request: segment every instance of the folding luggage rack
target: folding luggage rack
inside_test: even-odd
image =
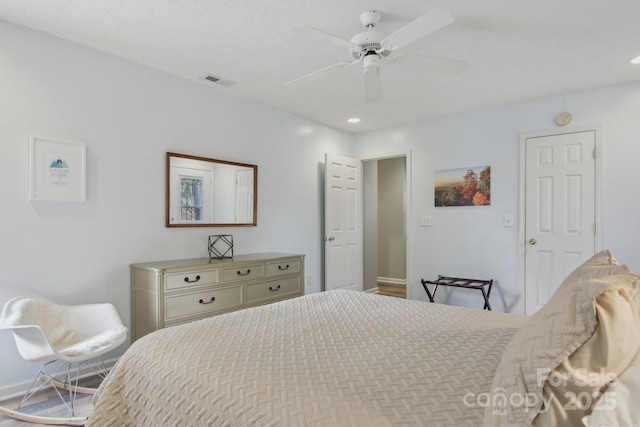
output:
[[[429,298],[430,302],[435,302],[434,299],[438,286],[444,286],[480,290],[484,298],[484,309],[491,310],[489,299],[493,282],[493,279],[488,280],[448,277],[439,275],[437,280],[433,281],[429,281],[421,278],[421,282]],[[429,290],[427,284],[434,285],[432,291]]]

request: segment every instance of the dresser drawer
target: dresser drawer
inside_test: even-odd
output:
[[[263,268],[263,264],[255,264],[253,265],[246,265],[238,267],[224,268],[222,273],[223,277],[223,282],[227,283],[237,281],[246,281],[254,279],[262,278],[264,275]]]
[[[300,260],[285,260],[280,262],[266,263],[266,277],[300,273]]]
[[[230,309],[242,306],[242,286],[235,286],[233,287],[213,290],[209,291],[195,292],[185,295],[165,297],[165,321],[169,321],[183,317],[202,315],[207,315],[218,311]]]
[[[246,302],[249,304],[264,300],[280,298],[288,294],[300,294],[300,276],[290,278],[246,285]]]
[[[205,270],[196,270],[178,273],[165,273],[165,290],[170,291],[168,290],[182,289],[195,286],[215,284],[219,283],[219,269],[209,269]]]

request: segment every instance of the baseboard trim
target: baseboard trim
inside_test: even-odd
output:
[[[0,401],[3,401],[23,396],[34,381],[31,379],[26,381],[0,387]],[[81,369],[80,378],[86,378],[96,374],[95,372],[88,367]],[[118,359],[117,357],[103,361],[105,365],[109,370],[114,366]],[[42,389],[50,388],[50,386],[43,386]],[[65,372],[61,371],[60,374],[64,375]],[[38,370],[34,370],[34,376],[37,371]]]
[[[378,287],[374,287],[376,288],[371,288],[364,291],[366,293],[377,293],[379,292]]]
[[[405,285],[406,287],[407,280],[405,279],[390,278],[384,277],[378,277],[377,279],[378,283],[383,283],[401,285]]]

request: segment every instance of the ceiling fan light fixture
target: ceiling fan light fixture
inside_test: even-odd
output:
[[[348,124],[349,123],[352,124],[356,124],[360,122],[361,121],[360,118],[354,117],[347,119]]]
[[[373,68],[377,67],[379,59],[380,59],[378,55],[374,53],[371,53],[364,56],[363,61],[365,72],[366,72]]]

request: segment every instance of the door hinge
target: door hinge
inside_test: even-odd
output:
[[[597,153],[596,148],[593,148],[593,158],[596,159]]]
[[[597,230],[597,225],[595,222],[593,225],[593,233],[595,234]]]

